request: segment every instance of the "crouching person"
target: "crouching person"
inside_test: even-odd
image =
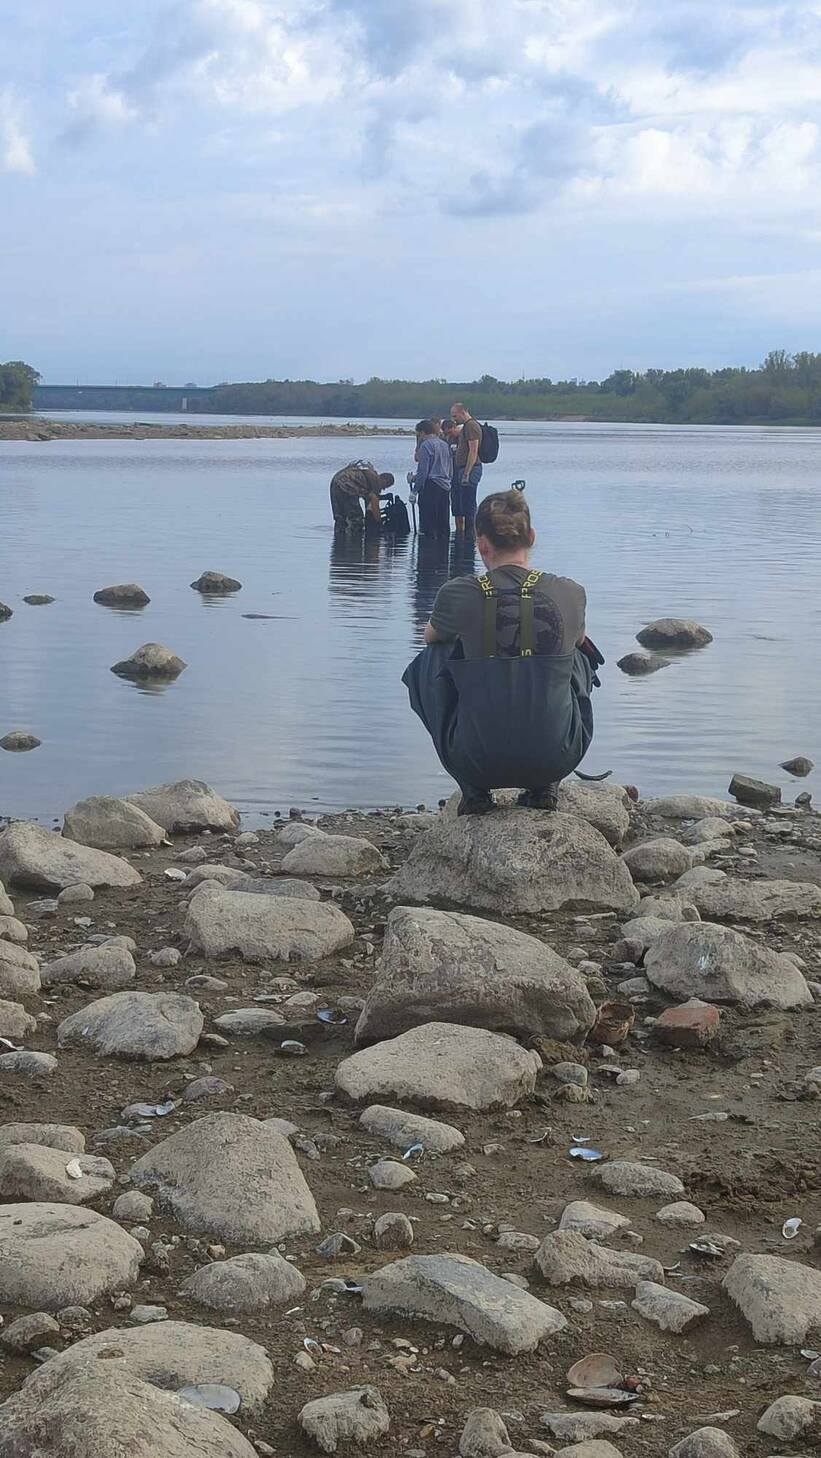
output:
[[[380,493],[390,490],[394,483],[394,476],[389,473],[377,473],[371,462],[357,461],[349,464],[335,473],[330,484],[330,498],[335,530],[346,532],[363,531],[368,524],[374,529],[378,529],[381,523],[380,504]],[[368,510],[366,517],[362,502]]]

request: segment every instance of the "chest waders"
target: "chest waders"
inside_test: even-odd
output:
[[[522,584],[519,593],[520,613],[519,658],[533,658],[535,644],[535,616],[533,592],[543,575],[540,571],[530,571]],[[488,572],[477,580],[484,599],[483,638],[483,658],[490,659],[497,657],[497,611],[499,595]],[[505,596],[512,595],[506,591]]]

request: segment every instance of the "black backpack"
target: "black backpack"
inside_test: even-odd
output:
[[[386,534],[400,536],[409,534],[411,529],[406,504],[402,499],[391,493],[385,493],[382,498],[381,507],[382,526]]]
[[[482,426],[482,436],[479,448],[479,461],[486,465],[497,461],[499,453],[499,438],[498,429],[486,422]]]

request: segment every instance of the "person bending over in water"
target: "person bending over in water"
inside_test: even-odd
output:
[[[335,529],[342,531],[362,531],[367,524],[361,501],[366,502],[372,525],[377,527],[381,524],[380,503],[380,493],[390,490],[394,483],[394,476],[389,473],[377,473],[371,462],[355,461],[335,473],[330,484],[330,497]]]
[[[481,577],[459,577],[440,588],[425,633],[426,648],[411,663],[403,676],[412,708],[428,730],[441,763],[459,785],[462,795],[458,814],[482,814],[495,808],[491,790],[504,787],[520,788],[519,804],[532,809],[556,810],[558,782],[577,767],[591,743],[593,726],[590,696],[596,666],[603,660],[585,635],[585,590],[571,579],[530,568],[530,552],[536,540],[527,503],[518,489],[485,497],[476,514],[476,544],[487,572]]]

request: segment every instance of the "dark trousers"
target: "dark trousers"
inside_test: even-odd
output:
[[[449,493],[434,482],[428,481],[423,485],[419,500],[419,530],[422,535],[438,538],[449,537],[450,533],[449,504]]]
[[[453,486],[451,491],[452,513],[455,518],[464,518],[467,529],[472,529],[476,514],[477,498],[477,490],[483,474],[483,465],[478,461],[467,478],[463,469],[455,469]]]
[[[330,489],[330,496],[331,506],[335,527],[342,531],[361,531],[365,529],[366,517],[359,499],[344,491],[332,482]]]

